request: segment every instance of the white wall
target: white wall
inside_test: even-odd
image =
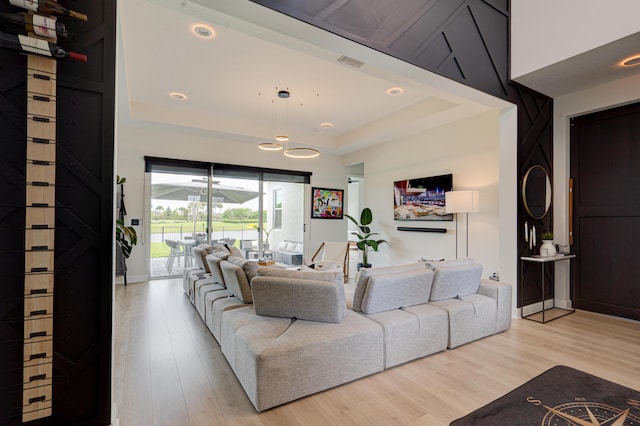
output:
[[[259,151],[256,145],[219,139],[198,131],[183,131],[151,126],[127,126],[121,125],[116,133],[118,142],[116,170],[119,175],[128,178],[125,187],[127,214],[127,223],[132,218],[148,218],[145,211],[145,199],[150,195],[145,191],[144,156],[151,156],[264,167],[312,172],[311,186],[347,189],[347,177],[340,158],[325,154],[315,159],[299,160],[287,158],[281,152],[277,153]],[[308,207],[305,216],[307,231],[305,238],[305,251],[312,254],[322,241],[347,241],[346,220],[309,220]],[[149,247],[147,240],[147,219],[139,229],[140,239],[127,263],[129,283],[148,279]],[[310,204],[310,189],[308,189],[300,203]]]
[[[561,244],[568,244],[568,181],[570,177],[570,118],[589,113],[639,101],[640,97],[640,75],[624,79],[560,97],[554,99],[554,192],[554,226],[554,242]],[[562,303],[568,304],[569,297],[568,282],[568,265],[563,265],[559,263],[556,269],[556,297]]]
[[[516,0],[511,0],[511,78],[516,78],[632,34],[638,31],[638,16],[640,16],[640,2],[636,0]]]
[[[383,245],[379,252],[370,254],[371,263],[378,266],[400,263],[413,262],[422,257],[439,258],[455,258],[456,241],[455,222],[406,222],[393,220],[393,182],[397,180],[423,177],[453,173],[454,189],[476,189],[480,191],[480,212],[469,214],[469,255],[484,265],[484,277],[500,269],[500,232],[499,209],[500,187],[500,117],[498,111],[490,111],[464,120],[416,135],[377,146],[345,156],[345,164],[365,163],[364,198],[360,207],[371,207],[374,219],[373,229],[381,234],[381,238],[388,240],[391,245]],[[397,231],[398,226],[446,228],[446,234]],[[465,256],[465,217],[461,214],[459,221],[458,251],[461,258]]]

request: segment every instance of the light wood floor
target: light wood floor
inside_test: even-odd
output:
[[[220,350],[219,346],[183,293],[180,279],[117,286],[115,303],[114,394],[120,424],[124,426],[169,425],[356,425],[443,425],[497,398],[551,367],[561,364],[576,368],[635,389],[640,389],[640,323],[583,312],[578,312],[543,325],[526,320],[515,320],[509,331],[451,350],[445,351],[261,413],[256,413]]]

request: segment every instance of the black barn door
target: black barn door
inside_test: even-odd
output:
[[[571,175],[574,180],[574,250],[577,255],[576,308],[640,320],[640,109],[640,104],[635,104],[577,117],[571,120]]]

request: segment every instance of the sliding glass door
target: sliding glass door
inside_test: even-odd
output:
[[[152,172],[151,177],[151,197],[149,217],[150,277],[156,278],[181,275],[185,266],[189,266],[192,260],[188,252],[191,247],[199,241],[201,235],[206,235],[208,219],[208,208],[207,197],[208,177],[207,173],[180,173]]]
[[[157,278],[181,275],[184,268],[192,265],[191,247],[203,243],[219,242],[237,247],[245,258],[264,258],[275,261],[285,267],[301,264],[304,251],[304,188],[309,179],[308,173],[263,169],[241,166],[191,162],[146,157],[146,170],[149,174],[151,187],[149,221],[150,249],[150,278]]]

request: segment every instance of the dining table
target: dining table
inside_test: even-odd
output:
[[[192,261],[192,254],[191,249],[195,246],[197,241],[192,238],[188,238],[184,239],[180,239],[176,241],[179,245],[183,254],[183,264],[185,268],[192,266],[193,262]]]

